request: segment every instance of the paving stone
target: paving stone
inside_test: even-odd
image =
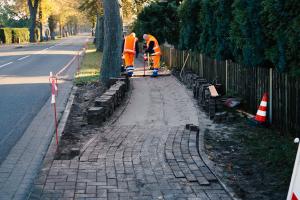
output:
[[[106,198],[107,198],[107,189],[97,189],[97,197]]]
[[[104,120],[105,122],[105,109],[102,107],[90,107],[87,112],[88,113],[87,116],[87,120],[89,124],[95,124],[97,125],[101,124]]]
[[[63,196],[63,197],[72,198],[75,196],[75,190],[65,190]]]
[[[108,200],[118,200],[119,198],[119,197],[118,193],[110,192],[108,194]]]
[[[89,185],[86,187],[86,192],[87,194],[91,193],[96,194],[97,188],[97,186],[93,186]]]
[[[138,126],[117,126],[102,133],[91,145],[85,153],[86,158],[92,158],[97,157],[96,161],[81,160],[76,163],[60,161],[53,162],[50,171],[52,175],[48,175],[45,181],[45,188],[41,195],[43,195],[49,191],[61,192],[68,191],[65,196],[58,196],[66,199],[74,193],[74,199],[86,199],[88,198],[111,199],[197,199],[212,200],[208,198],[226,197],[227,193],[218,192],[218,190],[222,191],[222,187],[216,182],[210,182],[204,174],[210,172],[206,167],[195,149],[197,148],[195,139],[197,133],[193,134],[181,127],[174,127],[171,129],[152,129],[148,127]],[[215,190],[208,194],[205,192]],[[59,174],[55,173],[58,169]]]
[[[75,196],[75,198],[85,198],[96,197],[96,194],[80,194],[76,193]]]

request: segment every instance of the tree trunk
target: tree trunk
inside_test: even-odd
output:
[[[59,28],[60,36],[62,39],[63,35],[63,32],[61,23],[59,23]]]
[[[102,16],[98,16],[97,19],[96,30],[95,34],[96,42],[97,51],[99,51],[103,52],[104,34],[104,17]]]
[[[78,33],[78,23],[76,23],[74,29],[74,34],[77,35]]]
[[[39,16],[40,28],[39,26],[40,32],[40,42],[43,42],[44,39],[43,34],[43,24],[42,19],[43,21],[42,16],[43,18],[42,13],[42,9],[41,2],[43,1],[40,0],[39,3]]]
[[[39,0],[34,0],[34,4],[32,4],[32,0],[29,0],[27,1],[30,13],[30,20],[29,18],[30,24],[29,30],[30,32],[30,42],[36,42],[35,36],[35,32],[36,22],[37,12]]]
[[[120,12],[121,12],[120,5],[118,0],[103,0],[104,12],[104,42],[103,57],[102,62],[100,79],[104,84],[108,84],[110,77],[117,77],[120,75],[121,61],[121,56],[122,34],[122,22]]]
[[[99,40],[99,15],[97,14],[96,22],[96,26],[94,30],[92,28],[92,36],[95,36],[95,40],[94,40],[97,51],[100,51],[98,50]]]

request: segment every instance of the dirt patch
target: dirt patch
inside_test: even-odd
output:
[[[96,96],[100,96],[106,89],[98,82],[93,83],[84,84],[76,86],[78,87],[76,92],[73,104],[64,131],[63,131],[59,146],[59,150],[54,158],[59,160],[59,159],[63,160],[72,159],[75,155],[71,152],[75,149],[79,149],[101,129],[101,126],[90,125],[87,123],[86,114],[87,109],[94,104],[94,100]]]
[[[286,136],[282,136],[274,130],[254,126],[245,117],[237,116],[235,120],[229,123],[223,124],[215,124],[211,123],[205,130],[204,138],[205,146],[205,150],[209,158],[217,164],[221,169],[221,178],[225,184],[230,186],[241,199],[248,200],[278,200],[285,199],[287,194],[295,157],[296,153],[297,145],[293,144],[293,138]]]

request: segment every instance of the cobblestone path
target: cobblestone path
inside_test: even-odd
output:
[[[112,126],[104,127],[104,131],[99,132],[96,139],[91,142],[80,158],[76,160],[54,160],[47,174],[40,176],[36,183],[34,192],[30,199],[109,199],[115,200],[120,199],[134,199],[138,200],[153,199],[226,200],[231,199],[210,171],[205,165],[199,155],[197,145],[198,131],[187,130],[184,124],[197,123],[197,113],[190,98],[183,87],[172,77],[156,79],[132,79],[133,89],[130,102],[121,118]]]

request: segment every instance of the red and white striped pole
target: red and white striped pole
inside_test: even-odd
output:
[[[58,146],[58,123],[57,116],[56,101],[56,97],[58,93],[57,81],[57,77],[52,75],[54,74],[51,71],[50,74],[49,80],[51,84],[51,104],[53,105],[54,113],[55,128],[56,136],[56,143]]]
[[[143,68],[144,72],[143,76],[145,77],[145,70],[146,66],[147,56],[145,53],[143,57],[144,63],[144,70]]]
[[[298,144],[298,148],[294,165],[292,177],[290,183],[289,192],[288,190],[287,200],[299,200],[300,198],[300,153],[299,138],[297,138],[293,141]]]

